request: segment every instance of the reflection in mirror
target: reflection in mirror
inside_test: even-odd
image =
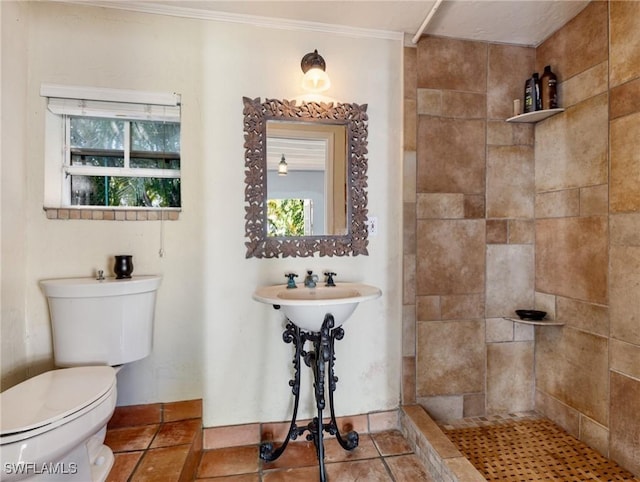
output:
[[[347,212],[346,185],[346,127],[341,125],[279,121],[269,120],[266,127],[267,139],[267,152],[266,156],[267,172],[267,236],[280,236],[347,235],[346,216]]]
[[[355,104],[303,102],[300,106],[294,101],[268,99],[264,101],[244,97],[245,179],[246,257],[311,256],[318,252],[322,256],[337,256],[367,254],[367,129],[367,106]]]

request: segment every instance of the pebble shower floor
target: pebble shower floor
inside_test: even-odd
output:
[[[614,462],[606,458],[569,434],[549,420],[533,414],[522,417],[511,416],[503,417],[480,417],[441,425],[441,429],[473,465],[488,481],[537,482],[555,481],[570,482],[607,481],[640,481]]]

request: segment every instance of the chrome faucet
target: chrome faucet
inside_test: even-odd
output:
[[[318,276],[313,274],[312,275],[312,270],[308,270],[304,282],[305,287],[311,288],[315,288],[318,280]]]

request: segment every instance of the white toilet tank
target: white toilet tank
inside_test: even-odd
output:
[[[156,294],[161,281],[161,276],[134,276],[129,279],[119,279],[109,278],[102,280],[87,278],[55,279],[39,281],[43,291],[47,295],[52,327],[54,357],[56,366],[65,367],[92,365],[118,365],[142,359],[150,354],[152,347]]]

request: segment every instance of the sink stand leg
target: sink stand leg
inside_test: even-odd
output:
[[[295,343],[295,355],[293,361],[295,371],[293,379],[289,381],[294,397],[294,408],[288,436],[279,448],[275,450],[272,442],[264,442],[260,448],[260,458],[268,462],[276,460],[285,450],[290,440],[294,440],[308,430],[306,439],[314,442],[319,463],[320,482],[327,482],[324,457],[324,435],[325,431],[335,436],[340,445],[346,450],[354,450],[358,445],[359,437],[356,431],[349,431],[344,438],[341,434],[336,423],[333,393],[336,389],[338,378],[334,373],[335,355],[334,348],[335,340],[341,340],[344,336],[344,330],[340,327],[334,329],[334,317],[330,314],[326,314],[320,332],[308,332],[301,330],[291,322],[287,323],[283,338],[286,343]],[[305,427],[297,427],[296,422],[299,401],[300,377],[300,358],[312,369],[314,377],[314,393],[316,402],[317,416]],[[323,411],[325,407],[325,387],[327,364],[328,370],[330,420],[325,424],[323,418]],[[313,351],[307,352],[303,349],[307,339],[313,343]]]

